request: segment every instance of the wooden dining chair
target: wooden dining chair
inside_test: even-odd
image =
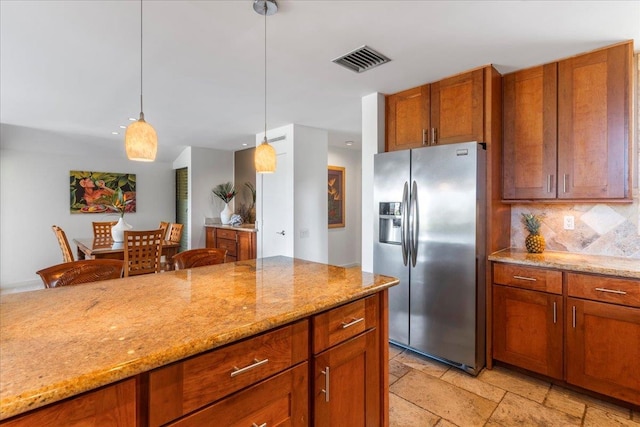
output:
[[[172,223],[170,224],[169,235],[167,239],[167,240],[172,242],[175,243],[179,243],[181,239],[183,228],[183,224],[176,223]]]
[[[55,265],[35,272],[42,278],[45,288],[51,288],[65,286],[76,285],[105,280],[121,278],[123,274],[124,264],[123,260],[109,259],[98,259],[94,260],[84,260],[68,262]]]
[[[161,263],[162,243],[164,238],[162,228],[157,230],[137,231],[124,231],[124,262],[125,264],[124,277],[152,273],[158,273],[161,269]]]
[[[161,221],[159,227],[160,229],[164,230],[164,234],[163,235],[165,240],[167,240],[167,238],[166,238],[170,223],[168,222]]]
[[[62,229],[56,225],[53,225],[52,228],[55,234],[59,244],[62,254],[63,258],[63,262],[67,263],[68,262],[74,262],[74,257],[72,251],[65,233]]]
[[[199,248],[183,251],[173,256],[174,265],[176,270],[180,270],[202,266],[220,264],[226,262],[227,249],[211,248]]]
[[[111,228],[118,223],[115,221],[110,221],[108,222],[92,222],[94,239],[111,239]]]

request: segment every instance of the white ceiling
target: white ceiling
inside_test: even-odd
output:
[[[360,142],[361,121],[360,116],[361,97],[374,92],[392,93],[491,63],[502,73],[552,61],[632,38],[640,49],[640,1],[416,1],[280,0],[278,13],[267,18],[268,129],[292,123],[327,129],[332,144],[343,144],[346,139]],[[0,123],[74,134],[106,142],[124,153],[121,135],[110,135],[139,114],[140,68],[140,3],[136,0],[63,0],[27,1],[0,0]],[[144,109],[146,120],[154,126],[159,136],[159,159],[172,161],[184,146],[194,146],[236,150],[255,143],[255,134],[264,129],[264,18],[253,11],[252,0],[144,0]],[[392,58],[392,62],[359,75],[335,64],[330,60],[365,44]]]

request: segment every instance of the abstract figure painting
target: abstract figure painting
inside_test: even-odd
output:
[[[334,228],[345,227],[345,167],[329,166],[328,169],[328,228]]]

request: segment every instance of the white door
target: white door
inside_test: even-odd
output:
[[[258,258],[280,255],[293,257],[293,176],[292,153],[287,152],[287,144],[285,140],[271,143],[277,152],[277,163],[276,172],[271,174],[258,174],[257,181],[259,206],[257,219],[259,228],[258,237]]]

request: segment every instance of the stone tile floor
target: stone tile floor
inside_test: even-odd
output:
[[[484,426],[490,427],[527,426],[539,426],[543,427],[568,426],[603,427],[614,426],[640,427],[640,412],[606,402],[500,367],[483,371],[475,378],[457,369],[392,345],[390,349],[390,426],[395,427],[461,427]]]

